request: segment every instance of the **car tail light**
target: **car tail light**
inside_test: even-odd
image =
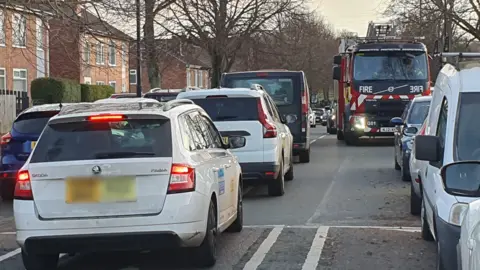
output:
[[[8,133],[4,135],[0,138],[0,145],[4,145],[9,143],[10,142],[12,137],[10,133]]]
[[[31,187],[31,180],[30,175],[28,170],[22,170],[18,172],[16,182],[14,194],[14,198],[16,199],[23,200],[33,200],[33,195]]]
[[[258,99],[257,102],[258,110],[258,114],[259,120],[262,125],[264,128],[264,133],[263,137],[266,138],[273,138],[277,137],[277,130],[275,126],[268,120],[263,108],[261,101],[261,99]]]
[[[308,97],[307,92],[305,89],[302,93],[302,114],[307,115],[308,115]]]
[[[125,115],[115,115],[109,114],[105,115],[98,115],[86,117],[88,121],[99,122],[105,121],[109,122],[114,121],[121,121],[127,118]]]
[[[172,164],[170,180],[168,189],[168,193],[178,193],[194,191],[195,189],[195,169],[187,165],[179,164]]]

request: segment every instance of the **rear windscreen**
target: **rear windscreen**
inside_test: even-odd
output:
[[[257,98],[250,97],[248,98],[214,98],[196,99],[192,99],[195,103],[201,107],[206,111],[213,121],[251,121],[258,120]]]
[[[301,90],[300,83],[299,79],[293,76],[270,75],[259,77],[258,78],[254,72],[251,77],[247,77],[244,75],[240,76],[226,75],[224,83],[225,87],[234,88],[250,88],[252,84],[259,84],[263,86],[268,94],[272,97],[277,106],[289,105],[295,102],[300,102]]]
[[[162,120],[156,119],[130,119],[126,121],[114,122],[78,122],[51,124],[46,127],[44,132],[40,138],[32,155],[31,163],[66,161],[120,158],[151,157],[172,157],[171,129],[169,119]]]
[[[176,99],[178,93],[161,93],[163,94],[155,93],[148,93],[144,95],[144,98],[148,98],[155,99],[161,102],[167,102]]]
[[[58,113],[58,111],[46,111],[42,112],[25,113],[21,115],[17,118],[13,124],[13,129],[19,133],[30,134],[35,134],[40,135],[50,118]]]

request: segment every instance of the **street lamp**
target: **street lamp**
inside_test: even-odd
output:
[[[140,14],[140,0],[136,0],[136,29],[137,34],[136,47],[137,51],[136,52],[137,66],[137,70],[136,74],[137,78],[137,97],[141,97],[142,93],[141,74],[141,30],[140,23],[141,25]]]

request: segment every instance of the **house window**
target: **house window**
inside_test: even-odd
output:
[[[187,87],[190,87],[191,85],[191,78],[190,69],[187,69]]]
[[[0,11],[0,46],[5,46],[5,23],[5,19],[3,11]]]
[[[13,90],[22,91],[27,92],[27,70],[25,69],[13,69]]]
[[[116,48],[115,43],[114,41],[110,41],[109,48],[109,65],[112,66],[116,66]]]
[[[137,84],[137,71],[135,69],[131,69],[129,74],[130,74],[129,78],[130,84]]]
[[[103,45],[100,41],[96,46],[96,64],[105,64],[104,53],[104,43]]]
[[[26,18],[25,16],[21,14],[16,13],[14,14],[13,15],[12,30],[13,38],[13,46],[16,47],[26,47]]]
[[[103,81],[98,81],[97,80],[96,85],[105,85],[105,82]]]
[[[199,83],[198,87],[202,88],[203,86],[203,70],[200,70],[199,73],[199,80],[198,78]]]
[[[5,68],[0,68],[0,90],[6,90],[6,72]]]
[[[84,55],[84,61],[86,64],[90,64],[90,50],[91,52],[90,45],[90,44],[87,40],[84,44],[84,53],[83,51]]]
[[[44,46],[44,31],[42,19],[38,18],[36,20],[36,37],[37,49],[39,50],[43,50]]]
[[[197,87],[198,87],[198,83],[199,85],[198,80],[199,77],[198,74],[199,73],[197,69],[196,68],[194,75],[195,83],[194,81],[194,86]]]
[[[109,84],[111,86],[116,90],[116,81],[110,81]]]

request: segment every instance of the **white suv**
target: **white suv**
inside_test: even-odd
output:
[[[14,212],[17,242],[22,247],[22,256],[26,269],[55,269],[60,253],[77,253],[101,251],[134,250],[146,250],[164,247],[195,247],[199,266],[213,265],[216,260],[216,237],[218,233],[227,229],[236,232],[242,231],[242,175],[239,163],[227,148],[243,147],[246,138],[239,136],[230,136],[228,145],[224,144],[219,133],[204,110],[188,100],[174,100],[163,105],[156,103],[84,103],[66,107],[56,116],[51,118],[43,132],[34,150],[18,174],[14,197]]]
[[[177,99],[191,99],[208,113],[213,121],[224,137],[232,136],[246,136],[246,146],[231,151],[237,156],[242,167],[244,181],[248,181],[249,184],[268,184],[268,193],[272,196],[282,196],[284,192],[284,180],[293,180],[293,166],[292,151],[293,137],[285,121],[279,113],[275,104],[269,95],[259,85],[253,85],[252,89],[244,88],[227,88],[185,92],[178,94]]]

